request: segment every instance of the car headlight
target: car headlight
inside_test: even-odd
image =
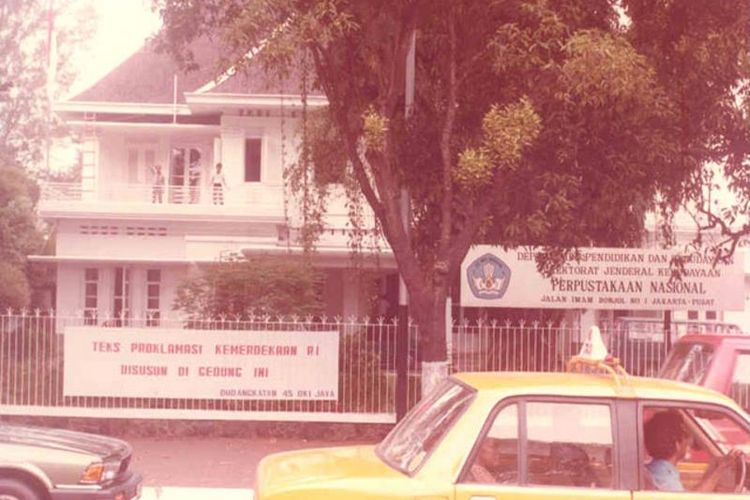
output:
[[[105,462],[95,462],[89,465],[84,471],[80,480],[80,484],[94,484],[105,483],[114,480],[119,470],[120,465],[119,461],[109,461]]]

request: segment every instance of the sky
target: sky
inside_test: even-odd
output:
[[[72,62],[76,67],[78,75],[69,93],[74,95],[86,89],[140,48],[146,39],[158,30],[160,23],[159,15],[151,11],[151,0],[73,0],[78,4],[91,4],[96,12],[96,23],[93,38],[76,53]]]
[[[72,97],[87,89],[139,49],[147,38],[156,33],[160,25],[159,15],[150,11],[151,0],[71,0],[73,9],[60,14],[60,18],[55,21],[56,25],[74,25],[78,20],[70,12],[76,12],[76,8],[90,5],[95,9],[96,19],[92,38],[83,46],[76,49],[70,62],[75,68],[76,78],[70,89],[61,97],[64,99]],[[57,141],[51,152],[50,169],[57,171],[64,171],[75,165],[77,161],[76,148],[72,146],[70,138],[64,138]]]

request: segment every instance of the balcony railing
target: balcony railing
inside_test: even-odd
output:
[[[100,214],[141,214],[145,216],[206,217],[249,217],[255,220],[259,218],[283,224],[286,212],[287,222],[295,234],[302,223],[295,198],[289,199],[285,213],[283,187],[279,186],[259,186],[248,189],[244,186],[235,186],[221,192],[213,192],[209,187],[165,186],[160,187],[149,184],[107,184],[101,183],[92,188],[80,183],[49,182],[41,185],[40,210],[43,216],[53,216],[59,213],[95,215]],[[319,242],[328,245],[344,244],[350,231],[348,210],[343,203],[331,203],[324,217],[324,229]],[[377,244],[368,239],[364,243],[366,248],[387,248],[387,243],[381,238],[377,238]],[[365,209],[364,225],[365,231],[372,231],[374,224],[370,211]],[[294,238],[294,233],[286,236]]]
[[[73,201],[115,203],[191,204],[216,205],[246,205],[255,203],[240,193],[229,190],[214,190],[208,187],[200,186],[187,186],[136,184],[125,183],[111,184],[100,184],[96,189],[84,187],[81,183],[66,183],[53,182],[42,184],[41,201],[55,201],[68,202]]]

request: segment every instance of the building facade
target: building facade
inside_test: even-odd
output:
[[[275,81],[261,72],[216,76],[215,61],[220,60],[212,45],[204,41],[194,47],[200,70],[189,72],[179,70],[169,56],[144,47],[92,87],[54,108],[80,139],[81,182],[44,184],[39,205],[40,215],[55,229],[56,249],[55,256],[32,256],[31,260],[54,263],[57,275],[56,308],[59,314],[84,314],[93,325],[105,318],[151,317],[156,320],[171,313],[176,290],[187,276],[230,255],[282,255],[299,259],[302,250],[294,237],[301,224],[297,199],[285,183],[284,172],[297,158],[297,132],[303,101],[295,81]],[[325,229],[313,260],[325,277],[323,294],[326,315],[359,316],[372,314],[372,291],[363,292],[361,267],[353,267],[348,242],[348,218],[343,196],[334,194],[324,221]],[[386,244],[378,243],[378,255],[364,260],[383,291],[395,280],[395,264]],[[305,97],[309,109],[327,105],[324,97],[312,92]],[[372,227],[372,216],[366,213],[365,224]]]

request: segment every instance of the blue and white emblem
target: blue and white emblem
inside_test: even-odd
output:
[[[490,300],[502,298],[508,287],[511,276],[511,269],[501,259],[494,255],[487,253],[476,259],[467,267],[467,278],[471,291],[476,298]]]

